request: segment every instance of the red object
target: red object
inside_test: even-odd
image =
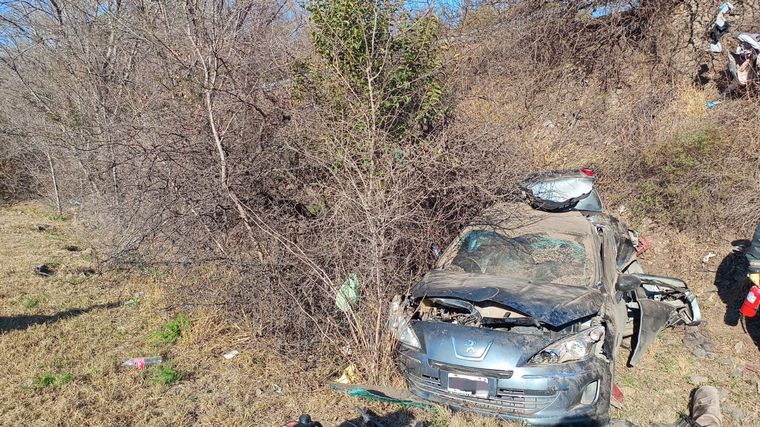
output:
[[[756,316],[760,305],[760,288],[755,285],[753,285],[750,290],[746,297],[744,302],[740,309],[740,313],[747,318],[751,318]]]
[[[651,248],[651,244],[649,240],[645,238],[641,237],[639,237],[637,246],[635,247],[637,256],[641,255]]]
[[[592,169],[586,168],[581,168],[580,171],[587,176],[594,176],[594,172]]]
[[[623,393],[621,389],[618,385],[619,384],[615,383],[612,388],[612,402],[613,406],[620,408],[624,402],[624,397]]]

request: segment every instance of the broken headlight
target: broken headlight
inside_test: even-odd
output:
[[[557,364],[572,361],[581,360],[591,353],[595,344],[603,339],[605,332],[604,326],[598,325],[553,343],[542,350],[530,359],[529,364]]]
[[[401,297],[397,295],[393,299],[390,305],[388,324],[391,334],[395,339],[408,346],[419,349],[421,346],[418,338],[412,329],[401,303]]]

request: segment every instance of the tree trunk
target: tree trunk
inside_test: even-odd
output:
[[[62,209],[61,202],[57,180],[57,178],[52,157],[49,150],[46,150],[46,154],[48,161],[49,166],[52,179],[54,193],[56,205],[57,213],[58,215],[62,215]]]

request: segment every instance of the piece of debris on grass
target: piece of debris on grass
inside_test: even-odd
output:
[[[352,364],[347,367],[343,371],[341,376],[333,381],[341,384],[349,384],[356,383],[358,379],[357,367]]]
[[[716,355],[712,342],[708,335],[705,332],[706,321],[698,326],[687,326],[685,332],[682,342],[691,352],[695,357],[702,359],[715,359]]]
[[[236,350],[233,350],[223,355],[223,356],[226,360],[230,360],[234,358],[240,354],[240,352]]]
[[[337,307],[344,312],[349,312],[357,303],[359,298],[358,294],[359,284],[358,276],[354,273],[349,273],[345,280],[339,289],[338,293],[337,293],[335,302]]]
[[[72,252],[79,252],[82,250],[76,245],[68,245],[64,247],[67,251]]]
[[[624,401],[624,395],[622,389],[615,383],[614,385],[613,383],[611,405],[618,409],[622,408]]]
[[[48,277],[52,276],[55,272],[53,268],[46,264],[42,264],[34,266],[34,270],[37,275],[44,277]]]
[[[361,399],[393,404],[408,407],[435,411],[434,406],[422,400],[408,391],[392,387],[387,387],[368,385],[353,385],[341,384],[333,382],[329,384],[331,390],[340,393],[344,393],[349,396]]]
[[[706,264],[709,263],[710,259],[716,256],[716,254],[712,252],[707,253],[702,259],[702,263]]]
[[[44,232],[48,230],[48,226],[44,224],[40,224],[36,225],[37,232]]]

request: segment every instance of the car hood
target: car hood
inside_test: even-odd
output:
[[[430,297],[455,298],[473,302],[484,302],[489,301],[503,305],[554,327],[558,327],[597,313],[604,301],[604,295],[598,290],[586,287],[546,283],[527,283],[509,278],[482,274],[432,270],[417,284],[411,288],[411,296],[415,298]]]

